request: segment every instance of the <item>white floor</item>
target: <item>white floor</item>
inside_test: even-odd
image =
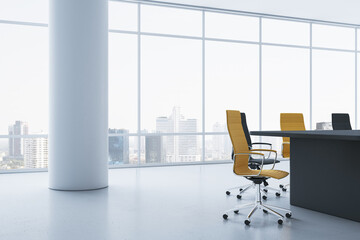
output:
[[[239,215],[231,214],[228,221],[222,219],[223,210],[231,208],[238,203],[246,203],[253,200],[255,191],[250,191],[239,200],[232,196],[225,196],[225,188],[248,183],[246,179],[234,175],[230,164],[213,165],[127,169],[118,169],[110,170],[109,179],[109,188],[95,191],[73,192],[54,191],[47,188],[48,173],[6,174],[0,175],[0,240],[25,239],[75,240],[128,239],[246,239],[292,239],[306,240],[315,239],[337,240],[360,239],[360,223],[331,216],[292,206],[293,218],[285,221],[282,227],[278,225],[274,216],[265,214],[261,211],[255,212],[250,228],[242,223],[250,209],[243,210]],[[284,207],[289,207],[289,193],[283,194],[280,198],[276,198],[274,193],[270,193],[267,203]],[[278,168],[288,169],[288,162],[282,162]],[[279,181],[273,180],[269,182],[273,186],[278,186]],[[330,198],[335,193],[328,193]]]

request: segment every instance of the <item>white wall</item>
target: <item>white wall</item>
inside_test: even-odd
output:
[[[160,0],[158,1],[192,5],[210,7],[252,12],[270,14],[293,17],[312,19],[347,23],[356,24],[360,24],[360,0]]]

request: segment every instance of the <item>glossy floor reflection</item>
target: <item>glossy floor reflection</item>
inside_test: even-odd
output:
[[[244,210],[238,215],[230,215],[228,222],[222,219],[222,211],[232,207],[237,203],[253,201],[254,191],[249,191],[240,201],[233,196],[225,196],[225,188],[248,183],[244,178],[232,175],[232,164],[219,164],[214,165],[128,169],[114,169],[109,172],[109,188],[95,191],[72,192],[54,191],[47,188],[48,173],[8,174],[0,175],[0,239],[8,240],[17,239],[44,239],[55,240],[84,239],[88,240],[111,239],[266,239],[328,239],[358,239],[360,231],[360,223],[347,220],[292,206],[293,218],[285,221],[282,226],[278,226],[275,216],[265,215],[261,210],[255,213],[250,227],[245,226],[243,222],[249,209]],[[276,198],[274,193],[269,193],[268,204],[289,207],[289,193],[283,194],[280,198]],[[288,162],[279,163],[277,168],[288,169]],[[272,186],[278,186],[279,182],[275,180],[269,181]]]

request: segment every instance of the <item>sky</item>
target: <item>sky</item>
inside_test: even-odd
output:
[[[132,133],[137,131],[139,112],[141,117],[141,129],[155,130],[156,117],[169,116],[174,106],[181,106],[183,117],[198,119],[198,131],[202,130],[203,96],[203,69],[205,78],[205,131],[213,131],[213,126],[216,122],[225,123],[225,109],[238,109],[247,113],[249,128],[255,130],[259,128],[259,45],[230,42],[205,41],[204,70],[202,59],[202,41],[197,39],[171,38],[148,36],[141,36],[141,60],[138,59],[138,39],[136,34],[111,33],[109,35],[109,128],[128,128]],[[355,116],[355,54],[351,52],[312,50],[312,79],[310,79],[310,50],[306,48],[293,48],[273,46],[262,46],[262,70],[261,74],[262,120],[263,129],[275,130],[279,128],[279,113],[286,111],[304,112],[306,123],[310,129],[310,91],[312,91],[313,128],[317,122],[330,121],[330,112],[349,112],[354,126]],[[29,123],[30,133],[48,132],[48,75],[48,27],[28,26],[0,23],[0,134],[7,134],[8,126],[18,119]],[[144,5],[141,9],[141,30],[146,32],[194,36],[201,37],[201,11],[195,11],[148,6]],[[205,36],[211,38],[221,38],[250,41],[257,41],[259,37],[258,18],[215,13],[206,13]],[[263,19],[262,38],[265,42],[309,46],[309,24],[285,21]],[[0,20],[19,21],[28,21],[42,23],[48,23],[48,0],[0,0]],[[355,43],[355,30],[351,28],[342,28],[313,24],[312,46],[329,48],[354,49]],[[128,31],[136,31],[138,26],[137,5],[118,2],[109,2],[109,25],[111,29],[120,29]],[[337,89],[336,84],[341,79],[342,87]],[[138,77],[138,62],[142,67]],[[139,99],[141,106],[140,113],[138,109]],[[139,80],[142,86],[138,90]]]

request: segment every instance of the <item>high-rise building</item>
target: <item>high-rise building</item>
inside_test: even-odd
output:
[[[115,136],[109,136],[109,164],[129,164],[129,136],[124,134],[129,134],[129,131],[125,129],[109,129],[109,134],[123,134],[125,135]]]
[[[198,147],[198,139],[196,135],[185,135],[177,136],[171,135],[169,136],[163,136],[162,144],[163,144],[162,150],[164,151],[165,158],[165,162],[179,162],[196,161],[200,161],[201,156]],[[158,117],[156,120],[156,132],[161,133],[197,133],[197,119],[186,119],[181,113],[180,107],[174,107],[170,116],[168,117]]]
[[[209,149],[210,157],[213,160],[218,160],[229,159],[232,151],[232,145],[229,137],[226,133],[226,135],[214,135],[212,136],[211,149]],[[217,122],[213,126],[213,132],[227,132],[227,129],[226,124],[221,124]]]
[[[197,153],[197,145],[198,147],[197,140],[198,136],[194,135],[187,135],[185,136],[178,136],[179,138],[179,155],[181,156],[192,155],[196,155]],[[185,120],[179,121],[179,132],[194,133],[197,131],[197,120],[195,119],[189,119]],[[191,158],[188,160],[186,161],[191,161]]]
[[[24,153],[24,139],[22,138],[17,137],[11,138],[11,136],[18,135],[28,135],[28,124],[25,122],[20,121],[16,121],[14,125],[9,126],[8,130],[9,140],[9,156],[12,157],[17,157],[15,158],[23,157]]]
[[[24,141],[24,164],[25,168],[47,168],[48,166],[48,139],[46,138],[25,138]]]
[[[163,148],[162,140],[162,136],[146,136],[145,139],[145,145],[146,153],[145,160],[146,158],[146,163],[159,163],[163,162],[165,157],[164,152],[162,148]]]

